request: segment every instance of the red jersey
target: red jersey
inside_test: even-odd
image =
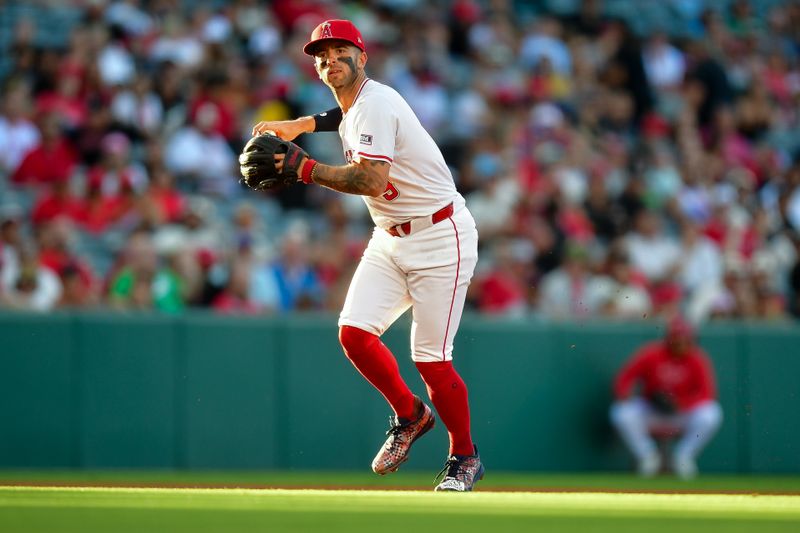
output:
[[[30,184],[35,185],[42,184],[49,185],[55,182],[68,180],[76,164],[76,156],[70,145],[66,141],[62,140],[51,146],[40,145],[27,154],[17,169],[11,177],[11,181],[17,184]]]
[[[47,222],[51,221],[59,217],[65,217],[76,221],[81,204],[79,199],[71,195],[59,196],[53,193],[47,193],[34,204],[32,211],[31,218],[34,225],[38,225]]]
[[[642,395],[648,399],[658,392],[666,393],[675,403],[680,411],[688,410],[705,401],[716,399],[716,387],[712,367],[708,358],[704,351],[698,347],[691,347],[685,355],[677,357],[670,354],[664,341],[657,341],[648,344],[639,349],[633,357],[622,369],[615,380],[614,391],[617,399],[624,399],[630,395],[634,386],[639,383],[643,386]]]

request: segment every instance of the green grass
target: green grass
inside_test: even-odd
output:
[[[401,470],[390,476],[376,476],[366,468],[361,471],[239,471],[125,470],[0,470],[0,484],[63,484],[135,486],[214,486],[234,488],[266,487],[283,488],[368,488],[381,489],[400,488],[425,489],[432,488],[434,472],[425,472]],[[800,476],[780,476],[702,475],[692,481],[684,481],[668,475],[645,480],[627,473],[557,474],[521,473],[489,471],[485,479],[477,485],[478,489],[542,491],[555,489],[587,491],[643,491],[780,493],[800,493]]]
[[[431,475],[405,471],[383,479],[367,473],[305,472],[0,471],[0,484],[82,484],[266,486],[298,487],[293,489],[60,487],[0,486],[0,530],[4,532],[137,532],[156,531],[205,533],[210,532],[395,532],[414,533],[451,531],[493,533],[513,531],[670,532],[678,531],[743,532],[800,531],[800,495],[767,494],[773,492],[800,493],[800,477],[703,476],[689,483],[669,477],[643,480],[627,475],[535,475],[494,473],[478,486],[481,490],[471,494],[441,494],[428,491],[400,490],[396,487],[431,487]],[[704,494],[675,494],[592,492],[597,491],[696,491]],[[299,488],[308,487],[356,487],[360,490],[320,490]],[[731,490],[763,494],[716,494],[710,492]],[[561,487],[575,492],[536,492]],[[492,492],[488,489],[520,489],[520,492]]]
[[[508,493],[434,494],[416,491],[403,491],[202,489],[60,488],[1,488],[0,493],[0,525],[4,532],[172,531],[176,532],[301,531],[404,531],[527,531],[532,529],[566,531],[667,531],[676,529],[701,531],[796,531],[800,524],[800,496],[690,495],[592,493]]]

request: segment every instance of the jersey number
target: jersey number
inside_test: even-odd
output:
[[[387,182],[387,186],[382,196],[385,200],[390,201],[396,199],[399,195],[399,193],[395,186],[391,182]]]

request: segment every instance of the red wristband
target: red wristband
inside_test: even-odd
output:
[[[306,184],[310,184],[313,182],[312,177],[313,171],[317,164],[317,161],[310,158],[308,158],[303,167],[301,174],[301,178],[302,182]]]

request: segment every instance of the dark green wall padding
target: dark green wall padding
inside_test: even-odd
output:
[[[387,429],[388,406],[342,355],[334,316],[253,318],[190,314],[184,316],[69,314],[46,315],[4,314],[0,316],[0,467],[252,469],[367,469]],[[456,340],[456,364],[470,390],[474,438],[488,467],[497,470],[600,471],[630,468],[631,461],[610,428],[607,415],[612,377],[637,346],[662,334],[661,324],[546,324],[529,321],[503,321],[466,317]],[[800,327],[792,324],[760,325],[729,323],[703,327],[700,341],[714,361],[725,419],[720,432],[700,458],[701,470],[719,472],[800,472]],[[448,438],[441,423],[414,447],[407,469],[437,469],[445,459]],[[383,338],[395,353],[408,384],[420,395],[425,389],[409,358],[408,323],[404,316]]]

